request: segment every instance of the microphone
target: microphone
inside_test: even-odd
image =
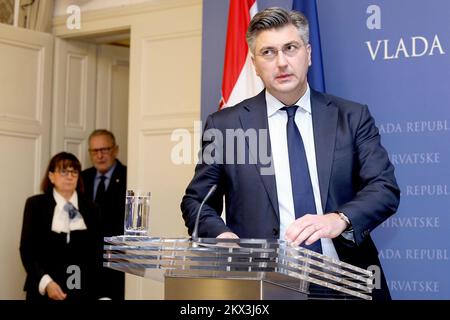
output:
[[[204,204],[214,192],[217,188],[217,186],[215,183],[210,189],[205,197],[202,202],[198,209],[194,227],[192,234],[192,240],[194,241],[198,241],[198,230],[200,214],[202,210],[202,208]]]

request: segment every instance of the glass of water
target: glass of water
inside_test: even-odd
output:
[[[147,236],[149,231],[150,198],[151,194],[150,192],[127,190],[126,194],[124,230],[125,235],[143,236]]]

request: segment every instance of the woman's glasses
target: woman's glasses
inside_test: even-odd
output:
[[[79,171],[74,169],[60,169],[56,171],[62,176],[65,177],[69,175],[70,173],[72,176],[73,177],[78,177],[79,175]]]

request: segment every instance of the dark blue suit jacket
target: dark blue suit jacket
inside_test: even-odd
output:
[[[117,163],[111,177],[111,180],[106,191],[103,203],[97,203],[100,208],[100,224],[102,237],[108,237],[122,235],[124,231],[125,197],[126,191],[127,167],[121,163],[117,158]],[[124,300],[125,296],[125,274],[121,272],[104,267],[102,270],[102,275],[104,278],[104,294],[114,300]],[[94,202],[94,182],[97,171],[94,166],[83,171],[81,174],[84,184],[86,197]]]
[[[332,240],[341,260],[363,268],[373,265],[380,265],[376,248],[370,237],[370,232],[395,212],[398,206],[400,193],[394,174],[394,168],[390,162],[386,150],[381,146],[379,133],[369,112],[367,106],[311,90],[311,103],[318,176],[323,210],[327,212],[340,211],[347,215],[353,225],[355,242],[349,241],[340,236]],[[227,164],[224,147],[230,142],[226,135],[226,129],[268,129],[268,121],[264,90],[256,96],[246,100],[231,108],[224,109],[209,116],[205,126],[205,132],[209,129],[214,129],[223,134],[224,140],[203,141],[202,151],[215,150],[216,159],[224,156],[224,164],[213,164],[199,163],[196,167],[195,174],[187,189],[181,204],[184,219],[190,234],[192,232],[198,207],[212,185],[217,184],[218,188],[203,208],[199,226],[199,237],[215,237],[224,231],[232,231],[242,238],[279,238],[279,212],[275,176],[259,174],[264,166],[260,158],[256,163],[236,164],[236,154]],[[247,159],[256,159],[247,142],[243,151]],[[226,226],[220,216],[223,204],[223,196],[225,196],[226,212]],[[267,154],[271,156],[270,137]],[[381,293],[386,297],[389,291]]]

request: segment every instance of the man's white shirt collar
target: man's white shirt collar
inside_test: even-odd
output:
[[[282,108],[286,106],[280,101],[272,95],[266,90],[265,93],[268,117],[270,117]],[[296,105],[311,115],[310,89],[308,84],[307,89],[305,93],[294,105]]]

